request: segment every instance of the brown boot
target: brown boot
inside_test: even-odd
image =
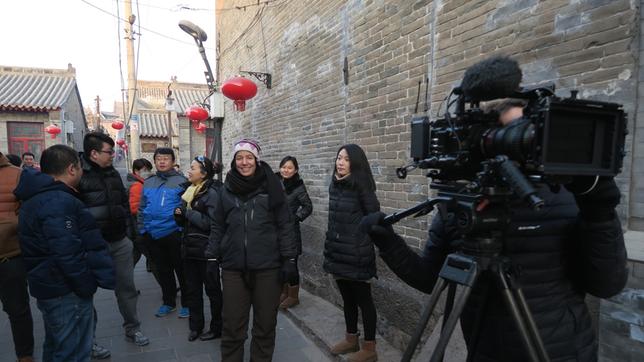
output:
[[[288,291],[288,297],[280,304],[280,308],[283,309],[287,309],[291,307],[295,306],[299,304],[299,285],[295,285],[293,286],[289,286]]]
[[[355,352],[359,350],[359,341],[358,334],[352,334],[346,333],[345,339],[337,343],[331,347],[330,351],[332,355],[336,355],[345,354],[351,352]]]
[[[18,359],[18,362],[34,362],[34,361],[33,357],[29,356],[25,356],[27,357],[22,357]]]
[[[280,297],[280,303],[282,303],[288,296],[289,285],[288,284],[284,284],[282,290]]]
[[[377,357],[376,346],[375,340],[373,341],[363,341],[361,348],[358,352],[352,353],[348,356],[347,360],[350,362],[373,362],[377,361]]]

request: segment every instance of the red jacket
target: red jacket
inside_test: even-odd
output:
[[[19,204],[13,192],[18,183],[21,172],[21,169],[10,164],[9,160],[0,152],[0,260],[6,258],[12,257],[20,254],[20,250],[17,233],[18,219],[17,212]]]
[[[135,174],[131,174],[136,180],[130,185],[129,192],[129,200],[131,215],[135,217],[138,213],[142,191],[143,187],[144,179]]]

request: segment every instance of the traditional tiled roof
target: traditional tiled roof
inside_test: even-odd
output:
[[[168,116],[167,112],[163,113],[153,112],[139,112],[140,122],[140,137],[167,138],[168,132]],[[177,135],[176,130],[173,130],[173,135]]]
[[[73,71],[66,70],[12,67],[0,66],[0,110],[29,111],[45,111],[58,110],[65,103],[76,84],[75,76]]]
[[[176,101],[176,111],[178,114],[183,115],[188,107],[195,103],[201,103],[208,96],[210,92],[206,89],[179,89],[174,89],[173,94]]]

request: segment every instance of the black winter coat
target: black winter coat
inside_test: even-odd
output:
[[[627,275],[625,266],[626,256],[621,226],[618,219],[604,222],[588,223],[578,218],[578,209],[572,194],[563,190],[556,195],[543,186],[538,193],[547,203],[543,211],[535,212],[522,205],[513,205],[511,222],[505,230],[504,253],[519,270],[519,281],[551,361],[593,361],[597,359],[595,338],[588,310],[584,301],[587,292],[603,299],[616,294],[625,286]],[[461,323],[466,341],[470,342],[473,334],[473,322],[478,312],[483,316],[478,344],[475,348],[475,361],[522,361],[528,359],[517,330],[495,283],[489,283],[483,275],[476,285],[461,317]],[[451,252],[454,244],[458,242],[453,217],[449,217],[446,224],[437,215],[433,221],[426,246],[421,256],[414,253],[401,239],[387,250],[380,250],[382,258],[396,274],[408,284],[426,293],[430,293],[447,254]],[[488,302],[484,304],[482,288],[486,283],[490,286]]]
[[[275,173],[281,179],[286,195],[286,197],[290,212],[294,219],[295,234],[297,251],[298,256],[302,254],[302,244],[300,228],[300,222],[304,221],[312,212],[313,207],[305,186],[303,181],[297,174],[292,177],[297,179],[293,180],[286,180],[282,179],[279,173]]]
[[[215,210],[214,221],[211,226],[210,239],[206,255],[210,258],[217,258],[223,270],[249,271],[276,268],[281,266],[282,258],[293,258],[297,255],[293,225],[286,202],[279,205],[274,211],[269,208],[269,198],[265,185],[247,195],[242,196],[234,194],[225,184],[218,195]]]
[[[113,166],[102,168],[81,154],[81,161],[83,170],[83,174],[78,188],[81,199],[85,204],[97,223],[105,240],[109,242],[121,240],[130,232],[132,235],[133,231],[129,229],[132,225],[132,220],[130,214],[128,196],[124,186],[120,175]]]
[[[183,228],[181,242],[182,258],[189,259],[206,260],[206,250],[208,243],[211,228],[211,224],[214,219],[215,208],[217,197],[222,185],[220,181],[216,180],[208,180],[194,197],[191,203],[191,208],[188,210],[186,201],[182,200],[181,208],[182,210],[182,216],[174,215],[176,223]]]
[[[358,186],[349,179],[338,180],[334,178],[329,189],[328,229],[326,235],[323,267],[325,271],[343,279],[366,281],[376,276],[375,250],[372,242],[368,235],[360,230],[359,224],[364,216],[380,210],[380,205],[374,192],[365,190]]]

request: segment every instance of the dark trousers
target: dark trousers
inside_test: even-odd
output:
[[[337,279],[336,281],[343,299],[343,306],[346,328],[346,332],[353,334],[358,332],[357,326],[358,322],[358,307],[362,313],[364,333],[364,339],[368,341],[375,341],[376,324],[377,316],[371,292],[371,285],[365,282]]]
[[[185,296],[190,312],[189,323],[190,330],[202,332],[205,324],[204,312],[203,291],[204,287],[210,302],[211,319],[210,324],[210,331],[217,332],[221,332],[222,326],[222,293],[219,275],[212,275],[206,272],[207,265],[207,261],[203,260],[189,259],[184,259],[183,265],[186,282],[186,290],[182,292]]]
[[[186,296],[185,290],[186,290],[182,259],[181,257],[180,236],[179,232],[174,232],[166,236],[155,240],[150,238],[146,241],[155,266],[157,269],[158,281],[162,290],[164,304],[172,307],[176,307],[176,303],[177,287],[175,279],[175,273],[181,289],[181,303],[182,307],[187,307]]]
[[[32,315],[30,310],[29,297],[27,290],[26,272],[21,257],[14,257],[3,261],[0,259],[0,299],[2,303],[3,310],[8,314],[13,338],[16,356],[19,358],[33,355],[34,344]]]
[[[250,349],[250,361],[256,362],[265,361],[271,361],[274,349],[276,332],[277,314],[282,283],[281,284],[279,269],[270,269],[258,271],[243,272],[222,270],[223,300],[223,327],[221,345],[222,362],[243,362],[244,345],[247,335],[250,308],[253,307],[253,316],[252,337]]]

